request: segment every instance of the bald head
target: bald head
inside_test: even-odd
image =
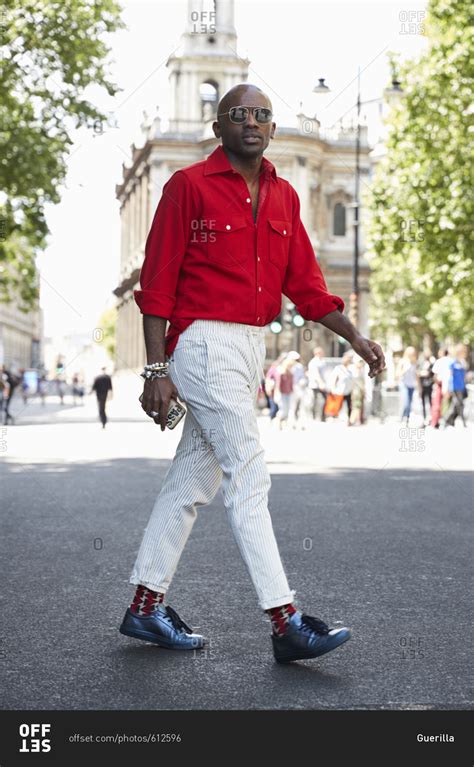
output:
[[[269,107],[272,110],[272,105],[268,95],[264,93],[261,89],[254,85],[247,83],[241,83],[234,86],[226,92],[219,102],[217,111],[217,115],[227,112],[231,106],[246,105],[248,104],[243,99],[248,94],[258,96],[259,103],[254,105]],[[248,105],[250,106],[250,101]]]

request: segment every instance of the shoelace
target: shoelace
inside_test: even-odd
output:
[[[166,611],[174,627],[178,630],[184,629],[187,633],[192,634],[192,629],[184,622],[173,608],[169,606],[166,606]]]
[[[325,634],[329,633],[329,629],[328,625],[321,620],[317,618],[303,614],[302,617],[302,622],[308,627],[312,630],[317,632],[321,634]]]

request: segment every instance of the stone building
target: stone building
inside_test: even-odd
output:
[[[33,368],[41,368],[42,362],[42,312],[38,307],[23,313],[18,307],[17,303],[14,299],[11,303],[0,303],[0,363],[17,373],[22,368],[26,369]]]
[[[218,100],[232,85],[247,81],[249,62],[236,54],[237,41],[232,0],[214,1],[215,13],[204,10],[204,2],[189,0],[186,26],[180,51],[172,55],[167,62],[171,92],[171,105],[168,123],[165,130],[158,112],[151,121],[146,116],[142,125],[143,143],[141,147],[132,146],[132,162],[122,167],[122,180],[115,189],[121,205],[121,260],[119,285],[114,290],[118,303],[116,370],[142,368],[145,358],[141,315],[133,297],[133,289],[137,287],[146,238],[164,184],[176,170],[207,157],[219,143],[211,129]],[[353,236],[355,172],[355,130],[341,128],[334,132],[323,132],[317,119],[300,113],[296,117],[296,127],[277,126],[275,137],[266,151],[266,157],[274,163],[278,174],[291,182],[300,197],[302,219],[313,244],[330,290],[344,298],[348,312],[352,284]],[[267,347],[270,358],[280,350],[298,348],[306,361],[311,355],[315,344],[321,344],[328,356],[338,356],[341,350],[337,337],[318,323],[308,323],[304,329],[285,329],[277,336],[268,331]],[[359,328],[367,333],[368,267],[362,256],[360,260]],[[369,150],[366,129],[362,127],[360,161],[362,184],[369,171]],[[359,252],[364,253],[362,237]]]

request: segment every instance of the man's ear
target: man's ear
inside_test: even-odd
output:
[[[276,128],[276,123],[272,123],[272,126],[270,134],[270,138],[273,139],[274,137],[275,132]]]
[[[215,138],[220,138],[221,136],[221,130],[219,122],[217,120],[212,123],[212,127],[214,134],[217,137]]]

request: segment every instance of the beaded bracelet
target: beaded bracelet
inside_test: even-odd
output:
[[[169,373],[167,368],[163,368],[159,370],[148,370],[146,369],[142,372],[139,375],[145,379],[151,379],[168,377]]]
[[[158,362],[147,364],[144,365],[144,369],[153,371],[156,370],[167,369],[169,366],[169,362],[165,361],[167,362]]]

